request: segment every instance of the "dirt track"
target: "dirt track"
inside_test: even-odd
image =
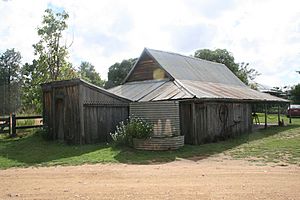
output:
[[[195,161],[191,160],[183,160],[165,164],[145,165],[104,164],[64,167],[56,167],[34,168],[0,170],[0,199],[244,199],[280,199],[284,200],[293,199],[300,199],[300,167],[296,166],[258,166],[248,162],[228,159],[222,156]]]

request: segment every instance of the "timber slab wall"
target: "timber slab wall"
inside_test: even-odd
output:
[[[96,86],[79,79],[71,79],[73,80],[58,81],[47,83],[42,85],[43,93],[43,114],[45,125],[48,129],[49,137],[54,140],[58,140],[74,144],[84,144],[102,142],[108,142],[111,138],[109,134],[115,130],[118,123],[128,118],[129,108],[129,100],[122,98],[111,93],[102,88]]]
[[[200,144],[204,143],[211,142],[221,139],[221,140],[238,135],[244,133],[251,132],[252,128],[252,111],[251,104],[247,103],[221,102],[203,102],[192,101],[188,102],[180,102],[180,111],[181,131],[182,135],[185,135],[185,142],[188,144]]]

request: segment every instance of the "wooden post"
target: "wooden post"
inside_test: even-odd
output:
[[[8,134],[11,135],[11,129],[12,131],[11,123],[12,125],[11,118],[11,113],[10,115],[7,120],[8,120],[8,125],[9,131],[8,129]]]
[[[278,104],[278,126],[282,125],[281,124],[280,117],[280,104]]]
[[[191,106],[192,108],[192,125],[193,123],[192,129],[193,133],[192,135],[192,139],[194,144],[198,144],[198,138],[196,136],[196,115],[195,102],[193,101]]]
[[[265,108],[265,130],[267,127],[267,104],[266,102],[264,106]]]
[[[14,137],[16,137],[16,118],[15,114],[12,114],[11,117],[12,126],[11,124],[12,129],[12,133],[11,136]]]
[[[79,93],[78,91],[79,99],[79,112],[80,128],[80,144],[82,144],[86,142],[86,140],[84,130],[84,112],[83,97],[84,91],[83,86],[84,85],[80,84],[78,86]]]
[[[291,112],[287,113],[289,114],[289,123],[292,123],[291,117],[292,119]],[[289,102],[289,111],[291,108],[291,104]]]

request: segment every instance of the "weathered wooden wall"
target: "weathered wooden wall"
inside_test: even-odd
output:
[[[111,137],[110,134],[116,130],[116,126],[122,121],[126,120],[128,117],[128,105],[103,105],[97,104],[99,105],[93,104],[95,105],[84,105],[84,127],[85,139],[85,143],[106,142],[111,141]]]
[[[196,102],[183,102],[180,104],[181,124],[181,130],[185,137],[185,142],[189,144],[199,144],[211,141],[222,138],[222,139],[243,133],[251,131],[252,127],[251,109],[251,105],[247,103],[233,103],[211,102],[202,102],[204,103]]]
[[[43,95],[44,109],[43,113],[44,117],[45,124],[48,128],[50,137],[55,140],[56,139],[63,141],[66,141],[72,143],[81,143],[80,128],[79,102],[79,89],[78,85],[68,85],[70,86],[58,87],[51,87],[44,91]]]
[[[137,65],[134,70],[131,74],[127,80],[127,82],[138,81],[151,80],[164,79],[169,78],[169,77],[165,71],[149,56],[145,55],[142,59],[138,61]]]
[[[107,142],[110,138],[109,133],[115,130],[116,125],[121,121],[128,118],[129,107],[129,101],[114,95],[100,88],[96,87],[78,79],[74,79],[74,80],[55,82],[43,85],[43,115],[45,124],[48,128],[50,139],[65,141],[69,143],[79,144],[101,142]]]
[[[119,98],[114,95],[103,90],[99,90],[86,84],[83,84],[81,90],[81,96],[83,104],[84,132],[85,143],[106,142],[111,140],[110,133],[115,131],[118,124],[122,121],[126,120],[129,116],[129,102],[120,98]]]
[[[177,101],[160,101],[156,102],[136,102],[130,103],[130,115],[140,117],[144,119],[148,122],[154,125],[154,135],[157,136],[163,136],[180,135],[180,130],[179,107],[179,102]]]

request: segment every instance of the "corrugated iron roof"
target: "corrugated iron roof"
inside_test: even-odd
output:
[[[182,99],[193,98],[193,95],[192,95],[188,92],[183,87],[176,84],[172,81],[140,81],[136,82],[130,82],[113,88],[109,89],[109,92],[111,92],[122,97],[129,99],[133,101],[138,101],[142,102],[151,101],[168,100],[175,99]]]
[[[289,102],[287,100],[280,98],[251,89],[236,77],[225,65],[192,57],[184,56],[179,54],[149,49],[145,49],[140,58],[144,55],[147,54],[157,61],[161,68],[171,75],[174,80],[167,80],[157,81],[157,80],[129,82],[111,89],[109,91],[117,95],[124,97],[133,101],[159,101],[164,100],[187,99],[195,98],[204,99],[227,99],[253,101],[255,101]],[[126,78],[133,72],[134,68],[133,68]]]
[[[201,99],[205,98],[212,99],[231,99],[240,100],[261,101],[288,102],[288,100],[284,100],[284,99],[254,90],[248,87],[242,87],[238,86],[228,85],[217,83],[212,83],[196,81],[186,80],[181,80],[182,84],[189,90],[198,98]]]
[[[146,49],[146,52],[150,53],[150,54],[161,66],[163,68],[175,79],[180,80],[190,80],[206,82],[220,83],[230,85],[245,86],[245,84],[238,78],[224,65],[219,63],[208,61],[193,57],[186,56],[174,53],[166,52],[150,49]]]

